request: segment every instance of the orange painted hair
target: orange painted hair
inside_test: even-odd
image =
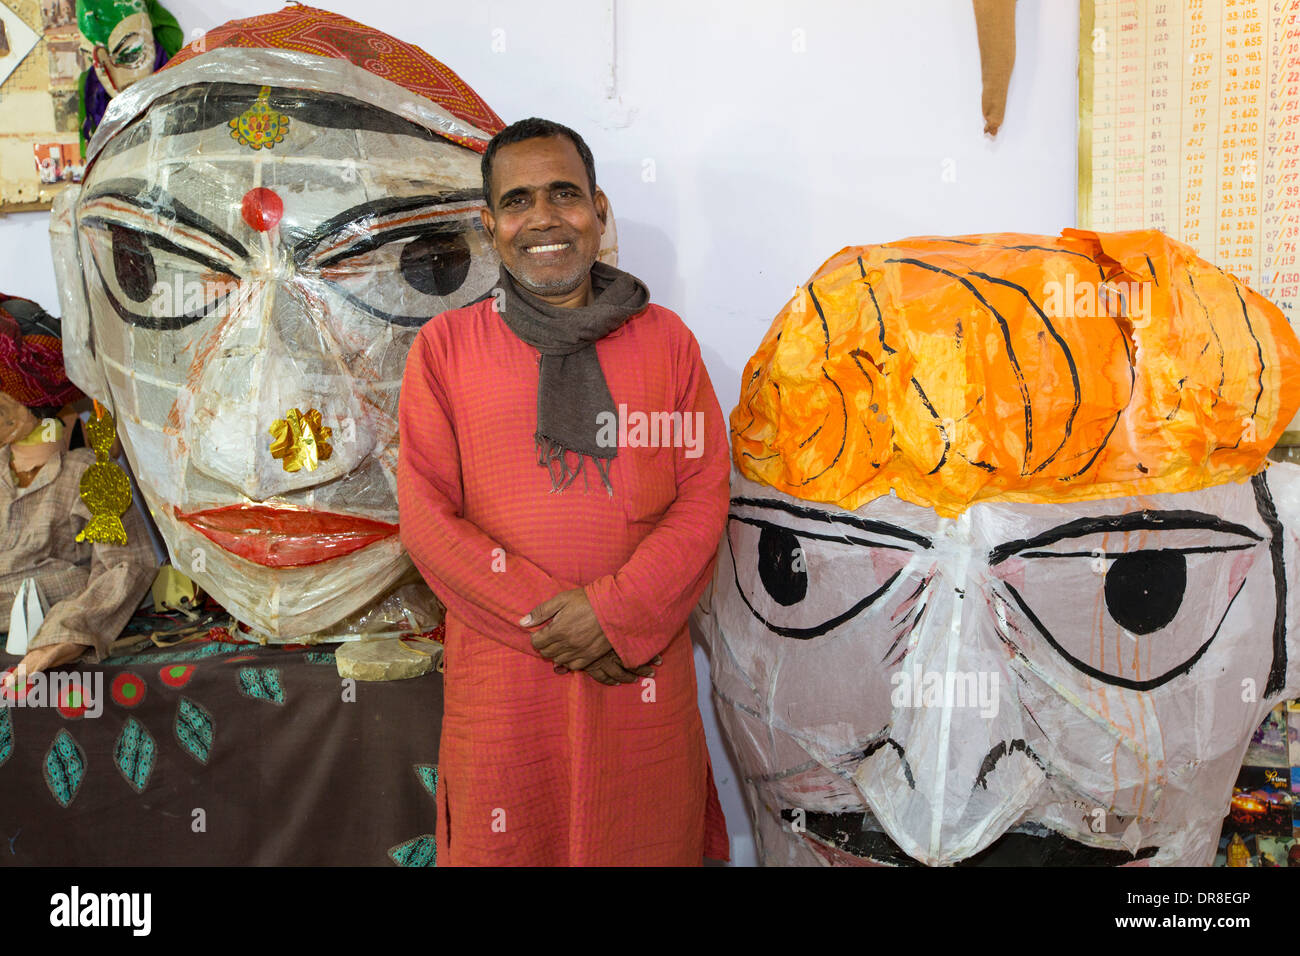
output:
[[[827,261],[778,315],[744,373],[740,402],[730,416],[734,461],[745,476],[796,496],[852,510],[888,492],[951,517],[979,500],[1044,502],[1188,491],[1255,474],[1300,405],[1300,343],[1277,306],[1181,244],[1154,230],[1109,234],[1066,229],[1059,238],[1006,234],[910,239],[881,245],[846,248]]]

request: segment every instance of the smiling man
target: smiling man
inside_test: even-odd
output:
[[[727,856],[725,827],[713,784],[699,711],[687,617],[709,578],[727,509],[729,462],[721,413],[693,335],[675,314],[651,303],[643,282],[596,259],[609,212],[588,147],[572,129],[532,118],[505,128],[483,155],[484,227],[503,264],[496,289],[475,304],[442,313],[424,325],[410,353],[401,391],[398,484],[402,539],[425,578],[447,606],[445,709],[440,755],[439,864],[689,865]],[[652,444],[644,434],[613,442],[601,423],[623,406],[669,423]],[[703,420],[703,442],[688,450],[681,423]]]

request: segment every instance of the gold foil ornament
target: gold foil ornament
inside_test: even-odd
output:
[[[290,408],[284,419],[276,421],[269,430],[272,437],[270,452],[273,457],[280,460],[285,471],[296,472],[302,469],[315,470],[320,461],[329,459],[332,453],[332,447],[327,440],[332,434],[332,429],[322,424],[321,413],[315,409],[309,409],[304,414],[296,408]]]
[[[256,150],[270,148],[283,141],[288,131],[290,122],[289,117],[272,109],[269,103],[270,86],[262,86],[255,102],[240,115],[229,121],[231,136],[241,144]]]
[[[121,467],[111,461],[111,453],[116,437],[113,415],[96,402],[95,407],[96,416],[85,423],[86,432],[97,459],[83,474],[79,484],[79,494],[92,516],[88,524],[75,538],[79,542],[103,543],[123,545],[127,544],[127,536],[120,517],[132,504],[132,493],[129,479]]]
[[[1239,834],[1234,833],[1226,849],[1226,857],[1225,866],[1230,867],[1250,867],[1250,852]]]

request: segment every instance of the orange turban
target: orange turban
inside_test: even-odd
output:
[[[1300,406],[1300,343],[1277,306],[1181,244],[1154,230],[1109,234],[1070,229],[1057,238],[1009,234],[917,239],[845,249],[826,262],[778,316],[744,372],[741,399],[730,418],[735,462],[745,476],[793,495],[852,510],[888,492],[951,517],[977,501],[1073,501],[1197,489],[1253,475]]]

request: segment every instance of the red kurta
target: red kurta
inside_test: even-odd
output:
[[[633,426],[636,413],[677,412],[690,417],[692,447],[620,447],[611,468],[612,498],[589,460],[583,476],[558,495],[534,448],[540,354],[513,335],[487,301],[436,316],[424,326],[409,355],[401,392],[398,484],[402,539],[423,576],[447,607],[445,706],[439,761],[437,847],[439,864],[699,865],[703,856],[727,859],[725,824],[714,788],[699,710],[688,615],[710,578],[729,503],[729,451],[724,421],[694,338],[676,314],[652,304],[595,346],[616,407],[624,405]],[[605,687],[581,673],[559,674],[536,652],[519,620],[537,604],[582,585],[610,643],[629,668],[663,655],[652,681]],[[650,438],[632,428],[628,444]]]

